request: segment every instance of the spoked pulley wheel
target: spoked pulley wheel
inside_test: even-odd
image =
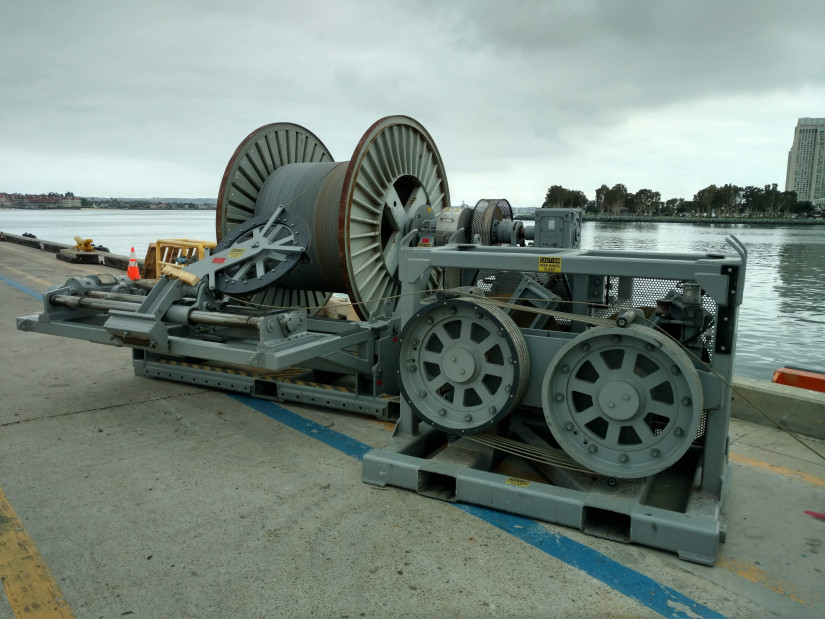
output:
[[[526,344],[522,333],[508,315],[495,306],[463,300],[447,300],[433,303],[414,315],[403,330],[399,369],[402,395],[418,417],[448,434],[469,434],[479,432],[500,421],[518,405],[526,387],[530,365]]]
[[[648,327],[633,325],[626,328],[600,327],[591,329],[572,340],[559,351],[545,374],[542,396],[544,414],[553,435],[564,450],[582,465],[604,475],[623,478],[637,478],[655,474],[676,463],[686,452],[696,437],[702,415],[702,390],[698,373],[684,350],[669,337]]]

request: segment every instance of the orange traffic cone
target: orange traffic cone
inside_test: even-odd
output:
[[[138,265],[135,250],[132,246],[127,271],[127,276],[132,280],[137,280],[141,277]]]

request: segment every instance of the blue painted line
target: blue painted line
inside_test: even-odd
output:
[[[458,508],[481,519],[581,571],[666,617],[679,618],[725,618],[725,616],[658,582],[653,579],[618,562],[587,546],[558,533],[549,531],[534,520],[524,517],[469,504],[456,504]]]
[[[6,277],[0,274],[0,280],[10,286],[15,288],[24,293],[41,301],[44,298],[42,294],[24,285],[19,283],[12,279]]]
[[[532,519],[469,504],[453,504],[458,508],[508,533],[530,545],[608,585],[615,590],[668,618],[677,619],[725,619],[725,616],[695,601],[683,594],[594,550],[559,533],[551,532]],[[228,396],[253,409],[310,437],[320,441],[360,461],[373,448],[350,437],[307,419],[274,403],[245,396],[227,393]]]
[[[340,451],[360,462],[365,454],[373,449],[372,447],[322,425],[307,419],[282,407],[275,403],[236,394],[225,394],[230,397],[271,418],[304,434]]]

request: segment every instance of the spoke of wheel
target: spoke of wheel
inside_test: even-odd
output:
[[[568,384],[569,390],[588,395],[595,399],[597,395],[597,389],[595,384],[578,379],[571,379]]]
[[[417,207],[420,204],[426,202],[426,191],[423,186],[418,186],[413,191],[405,206],[409,209]]]
[[[433,332],[438,336],[442,343],[442,344],[446,345],[448,343],[453,341],[453,339],[450,335],[446,330],[443,325],[439,325]]]
[[[483,389],[486,395],[490,397],[494,397],[498,391],[493,392],[483,380],[478,380],[475,385],[475,389],[478,390],[479,386]],[[480,375],[483,379],[484,374]]]
[[[239,280],[246,276],[252,266],[251,262],[246,262],[241,265],[236,273],[233,278]]]
[[[394,187],[391,186],[388,192],[386,200],[383,202],[386,208],[385,213],[388,213],[394,230],[401,230],[404,224],[405,216],[405,211],[404,206]]]
[[[621,429],[622,426],[619,423],[613,422],[609,424],[606,435],[604,440],[605,444],[612,448],[614,448],[618,445],[618,441]]]
[[[420,360],[423,362],[433,363],[440,366],[443,358],[443,353],[436,353],[432,351],[422,350],[419,355]]]
[[[629,350],[625,350],[621,365],[621,369],[623,373],[628,374],[632,373],[636,365],[637,357],[639,353],[635,351]]]
[[[648,407],[648,411],[654,414],[672,421],[676,418],[677,407],[674,405],[668,405],[660,402],[656,402],[656,408],[654,408],[652,404]]]
[[[465,341],[470,341],[470,337],[472,326],[472,322],[468,318],[464,318],[461,323],[460,338]]]
[[[395,242],[391,239],[384,252],[384,260],[387,271],[392,277],[396,278],[398,272],[400,248],[399,243]],[[392,235],[397,237],[397,232]]]
[[[588,359],[596,370],[601,380],[611,371],[600,355],[591,355]]]
[[[636,432],[640,439],[644,442],[646,442],[646,440],[655,436],[651,428],[645,423],[643,419],[636,419],[630,424]]]
[[[651,390],[666,381],[667,374],[660,368],[656,370],[656,371],[642,379],[642,383],[646,389]]]
[[[596,406],[592,406],[592,407],[583,412],[577,414],[575,418],[581,425],[585,425],[598,418],[601,417],[601,412]]]
[[[462,406],[463,408],[464,397],[468,387],[461,385],[453,385],[454,392],[453,403],[455,405]]]
[[[494,364],[489,362],[485,362],[482,366],[482,369],[480,373],[481,376],[490,375],[501,378],[504,378],[506,371],[506,366],[502,365]]]

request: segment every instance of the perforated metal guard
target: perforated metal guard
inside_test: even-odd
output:
[[[632,286],[629,295],[625,296],[620,289],[620,277],[609,277],[607,285],[608,295],[608,306],[604,307],[592,306],[591,315],[595,317],[606,318],[613,316],[617,310],[627,308],[656,307],[656,301],[665,297],[670,291],[675,289],[681,292],[681,282],[672,280],[658,279],[632,278]],[[703,308],[713,317],[714,323],[703,335],[705,343],[713,343],[715,335],[715,323],[718,312],[718,306],[712,298],[703,295],[702,300]],[[712,355],[712,351],[708,346],[708,354]]]

